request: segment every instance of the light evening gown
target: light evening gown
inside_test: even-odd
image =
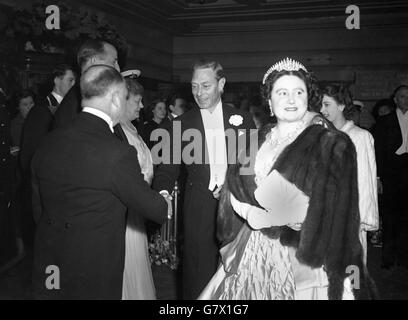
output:
[[[122,300],[151,300],[156,299],[156,295],[151,268],[148,249],[148,244],[143,217],[138,214],[128,214],[126,230],[126,243],[125,264],[123,278]],[[150,151],[138,133],[135,127],[130,123],[121,123],[122,127],[130,145],[136,148],[138,154],[138,158],[142,173],[146,182],[151,184],[153,177],[153,164]]]
[[[282,245],[279,239],[270,238],[259,230],[255,230],[250,227],[256,224],[258,219],[265,219],[259,216],[250,215],[246,217],[248,224],[244,225],[235,239],[221,249],[222,263],[213,277],[201,294],[199,299],[244,300],[323,300],[328,299],[327,291],[328,285],[328,279],[323,267],[314,269],[299,262],[295,256],[296,249]],[[268,201],[273,203],[272,198],[291,204],[290,215],[293,215],[288,226],[296,230],[300,229],[305,218],[308,206],[308,197],[294,185],[287,181],[275,170],[271,171],[274,162],[285,147],[294,141],[296,137],[305,128],[299,128],[299,132],[282,143],[273,140],[274,129],[270,132],[258,152],[255,163],[255,182],[259,189],[266,182],[268,186],[268,193],[272,195]],[[343,299],[354,299],[349,282],[346,278]]]

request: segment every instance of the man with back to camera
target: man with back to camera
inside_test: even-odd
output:
[[[80,83],[83,111],[67,126],[51,133],[43,140],[32,161],[33,203],[34,214],[37,225],[34,254],[33,281],[34,297],[38,299],[121,299],[125,251],[125,236],[126,212],[140,214],[159,223],[163,223],[171,205],[170,201],[153,191],[144,180],[138,161],[137,152],[134,148],[120,141],[113,133],[113,126],[117,124],[125,111],[127,95],[127,87],[120,73],[112,67],[101,65],[93,65],[82,74]],[[50,275],[49,267],[58,268],[58,288],[52,287],[48,279]]]

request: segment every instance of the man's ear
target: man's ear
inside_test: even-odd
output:
[[[111,91],[111,100],[112,104],[116,110],[120,108],[120,94],[119,90],[115,89]]]
[[[221,93],[222,92],[224,91],[224,87],[226,82],[226,80],[224,77],[222,78],[218,81],[218,89]]]
[[[175,107],[172,105],[169,105],[169,109],[173,114],[175,110]]]
[[[54,87],[57,87],[58,86],[60,82],[60,78],[59,77],[55,77],[53,83],[54,81]]]

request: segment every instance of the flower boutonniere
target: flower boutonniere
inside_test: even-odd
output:
[[[242,124],[243,122],[243,117],[240,115],[235,115],[237,114],[233,115],[229,118],[229,122],[231,125],[238,126]]]

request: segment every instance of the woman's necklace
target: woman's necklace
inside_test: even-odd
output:
[[[259,186],[264,178],[266,178],[278,157],[281,153],[285,146],[292,142],[306,126],[307,121],[303,118],[296,126],[294,130],[284,137],[282,138],[276,138],[277,134],[277,130],[276,126],[272,128],[266,141],[269,144],[261,147],[256,156],[254,171],[255,171],[255,183]]]
[[[297,125],[294,130],[285,136],[286,137],[280,138],[276,137],[277,135],[277,128],[276,126],[272,128],[270,134],[269,143],[276,148],[285,143],[292,140],[294,138],[300,133],[300,131],[304,129],[306,121],[302,119]]]

